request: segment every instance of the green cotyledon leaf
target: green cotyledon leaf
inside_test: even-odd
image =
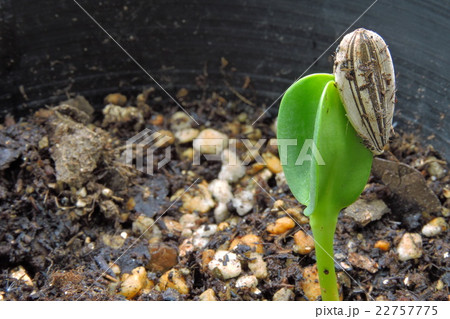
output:
[[[303,78],[296,82],[287,90],[282,99],[279,110],[277,124],[277,136],[280,158],[287,182],[293,194],[299,202],[305,205],[309,205],[311,183],[310,176],[311,160],[305,160],[301,163],[302,157],[306,151],[311,155],[311,149],[308,149],[308,141],[312,141],[314,136],[314,128],[317,111],[324,87],[329,82],[335,80],[332,74],[314,74]]]
[[[349,205],[356,200],[362,191],[369,177],[372,160],[372,154],[365,147],[348,121],[341,101],[334,83],[334,77],[330,74],[313,74],[298,81],[289,88],[282,99],[279,112],[277,126],[277,135],[280,157],[288,184],[292,192],[299,202],[308,206],[304,215],[310,215],[314,210],[317,204],[322,204],[331,208],[323,211],[335,211]]]
[[[325,86],[319,104],[315,121],[314,142],[323,160],[323,165],[314,160],[311,165],[311,185],[309,205],[304,215],[310,215],[314,210],[315,206],[324,204],[333,207],[328,211],[339,210],[353,203],[359,196],[363,190],[369,177],[372,163],[373,155],[364,145],[363,141],[357,134],[347,117],[334,81],[330,81]]]

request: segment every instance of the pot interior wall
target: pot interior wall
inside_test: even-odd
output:
[[[182,87],[195,90],[195,77],[207,67],[211,90],[224,89],[224,84],[219,71],[220,57],[225,57],[236,69],[237,76],[249,76],[258,95],[265,98],[268,106],[318,58],[317,62],[305,73],[332,72],[332,55],[337,45],[332,43],[370,6],[372,1],[276,1],[263,0],[231,1],[208,0],[185,1],[177,0],[131,1],[80,1],[79,4],[88,12],[165,88],[172,92]],[[82,94],[100,108],[104,94],[116,91],[134,93],[143,87],[154,86],[154,82],[103,32],[74,1],[50,1],[0,0],[0,99],[1,117],[10,112],[17,116],[29,114],[30,110],[65,99],[67,92]],[[448,13],[449,1],[431,0],[398,1],[378,1],[349,30],[361,27],[373,30],[383,36],[390,48],[395,64],[398,87],[398,102],[394,119],[396,128],[417,134],[450,159],[448,115],[450,107],[448,98],[450,66],[448,58],[450,27]],[[266,116],[276,117],[278,102]]]

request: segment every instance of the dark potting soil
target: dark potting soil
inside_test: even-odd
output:
[[[283,209],[297,209],[301,221],[303,207],[293,197],[275,164],[267,169],[253,160],[246,168],[245,175],[230,184],[234,195],[244,189],[251,189],[253,196],[249,212],[241,217],[230,202],[227,206],[230,216],[218,223],[214,216],[217,200],[205,209],[200,208],[208,198],[208,187],[200,188],[218,178],[223,163],[202,159],[201,165],[193,165],[192,141],[181,143],[177,133],[182,129],[202,130],[211,127],[232,139],[267,140],[259,151],[278,157],[277,149],[267,142],[274,137],[274,119],[264,117],[252,127],[264,106],[253,93],[250,78],[234,80],[225,92],[210,92],[202,76],[198,76],[199,92],[176,91],[177,99],[200,125],[196,125],[188,116],[174,118],[180,108],[155,89],[145,90],[136,97],[115,95],[108,97],[102,112],[94,112],[88,101],[80,97],[65,102],[55,108],[44,108],[24,119],[6,118],[0,128],[0,297],[4,300],[109,300],[126,299],[120,292],[126,276],[138,267],[145,267],[147,281],[131,299],[148,300],[199,300],[204,292],[211,288],[217,300],[272,300],[276,292],[284,288],[293,292],[288,299],[308,300],[304,269],[315,264],[314,251],[299,254],[294,248],[294,234],[302,227],[305,232],[311,232],[308,223],[301,223],[279,234],[268,232],[268,225],[286,215]],[[449,252],[448,227],[443,226],[435,235],[425,236],[423,227],[439,216],[448,224],[450,201],[450,177],[447,164],[432,147],[418,141],[413,134],[397,133],[392,137],[389,149],[374,162],[373,172],[361,197],[367,205],[362,217],[341,212],[335,238],[335,257],[343,300],[449,300]],[[267,276],[259,275],[257,289],[235,287],[237,277],[225,280],[208,268],[208,263],[217,250],[229,249],[230,242],[247,234],[254,234],[261,240]],[[125,141],[145,128],[169,136],[171,161],[151,176],[123,164]],[[415,243],[420,256],[403,261],[399,259],[399,246],[404,235],[417,234],[422,242]],[[243,275],[253,275],[255,271],[248,268],[250,245],[241,244],[235,252],[241,260]],[[205,224],[219,228],[200,244],[188,244]],[[172,268],[179,271],[185,283],[163,284],[163,273]],[[386,212],[378,218],[372,217],[377,199],[387,206]],[[179,190],[185,190],[195,181],[195,192],[178,200]],[[237,142],[237,153],[242,160],[247,152],[244,144]],[[167,156],[162,146],[155,153],[155,163]],[[142,225],[150,221],[156,222],[153,228],[143,234]],[[181,219],[189,213],[194,221],[189,225]],[[263,187],[249,187],[252,176]]]

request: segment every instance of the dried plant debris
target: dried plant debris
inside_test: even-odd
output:
[[[441,204],[435,193],[430,189],[421,173],[408,165],[402,163],[376,158],[374,161],[372,171],[375,177],[376,177],[387,186],[390,191],[396,196],[396,200],[399,200],[399,205],[403,206],[406,209],[422,210],[428,213],[436,213],[442,210]]]
[[[279,169],[279,157],[276,147],[267,142],[258,145],[259,138],[276,139],[273,129],[276,120],[257,122],[256,127],[250,125],[260,114],[241,98],[256,103],[257,99],[244,90],[240,97],[231,92],[205,92],[199,101],[190,90],[178,90],[183,104],[201,125],[197,127],[191,118],[150,88],[134,97],[114,92],[106,97],[103,110],[95,113],[87,100],[79,96],[68,100],[53,108],[44,108],[17,124],[10,116],[0,128],[0,298],[5,300],[320,300],[309,219],[303,215],[303,208],[291,194]],[[341,297],[346,300],[449,300],[449,245],[448,234],[450,199],[450,178],[446,164],[435,150],[421,145],[410,135],[396,134],[381,158],[375,158],[372,175],[361,198],[341,214],[336,232],[336,261],[348,274],[338,270]],[[168,143],[154,151],[154,175],[145,174],[126,164],[126,142],[144,127],[173,138]],[[195,140],[197,136],[218,138],[206,148],[199,148]],[[206,158],[216,147],[222,156],[212,162]],[[249,151],[250,144],[258,147],[263,162],[256,162],[255,150]],[[157,163],[167,156],[167,148],[172,159],[158,170]],[[145,153],[133,148],[133,163]],[[248,138],[251,143],[233,143],[241,138]],[[199,154],[200,165],[192,164]]]

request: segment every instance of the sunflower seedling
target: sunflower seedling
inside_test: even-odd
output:
[[[278,118],[277,135],[280,156],[287,181],[293,194],[299,202],[307,206],[303,214],[310,217],[310,224],[316,244],[316,256],[322,299],[328,301],[339,300],[339,296],[333,257],[333,239],[340,210],[351,204],[358,198],[367,182],[371,169],[373,154],[380,154],[388,140],[392,125],[392,118],[395,96],[395,87],[392,61],[387,47],[382,38],[375,33],[364,29],[358,29],[344,37],[337,52],[333,74],[314,74],[300,79],[287,90],[281,102]],[[298,159],[305,158],[303,147],[305,143],[312,146],[312,154],[307,161]]]

